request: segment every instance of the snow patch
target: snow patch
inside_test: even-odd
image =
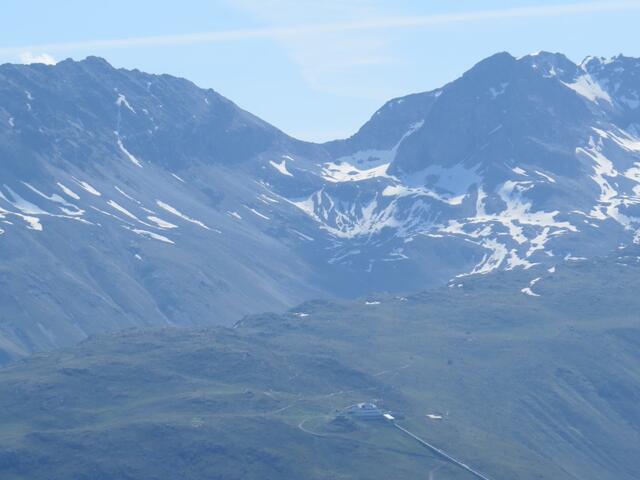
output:
[[[129,110],[133,113],[137,113],[136,112],[131,106],[124,95],[119,93],[116,103],[119,107],[123,105]]]
[[[70,189],[58,181],[57,184],[66,195],[74,199],[75,200],[80,200],[80,199],[79,195],[78,195]]]
[[[177,226],[158,217],[151,215],[152,216],[147,216],[148,219],[154,223],[160,228],[165,229],[169,229],[178,228]]]
[[[314,238],[311,237],[302,233],[297,230],[293,229],[290,229],[290,231],[297,235],[302,239],[308,241],[314,241]]]
[[[74,182],[76,183],[82,188],[89,193],[95,196],[102,196],[100,195],[102,194],[89,184],[87,182],[81,181],[73,177]]]
[[[145,230],[134,228],[130,228],[125,226],[123,227],[141,236],[160,241],[169,244],[175,244],[175,242],[164,236],[156,233]]]
[[[134,198],[129,195],[117,186],[113,187],[122,195],[126,198],[138,204],[139,205],[141,205],[141,202]]]
[[[293,177],[293,176],[287,169],[286,164],[286,160],[283,159],[281,163],[277,163],[271,160],[269,161],[270,165],[283,175]]]
[[[538,170],[535,170],[535,173],[544,178],[548,181],[552,183],[556,183],[556,180],[550,176]]]
[[[42,192],[30,184],[26,182],[22,182],[25,186],[38,195],[43,198],[50,201],[62,206],[64,207],[59,207],[63,212],[69,215],[81,215],[85,212],[76,206],[68,202],[64,198],[57,194],[47,195]]]
[[[533,292],[532,288],[536,285],[535,284],[541,280],[541,277],[537,277],[530,282],[529,286],[522,289],[521,288],[521,292],[529,296],[538,297],[540,297],[540,295],[534,292]]]
[[[25,215],[20,217],[28,224],[27,227],[28,228],[32,230],[39,231],[43,231],[43,228],[41,224],[39,218]]]
[[[210,228],[200,221],[192,218],[180,212],[180,211],[168,204],[159,200],[156,200],[156,204],[161,208],[170,213],[183,219],[184,220],[199,226],[207,230],[210,230]]]
[[[411,125],[396,144],[395,146],[388,150],[374,150],[374,149],[359,151],[351,155],[339,158],[332,162],[325,163],[322,170],[321,177],[328,181],[335,183],[353,181],[360,181],[378,177],[387,177],[387,167],[392,163],[395,158],[397,150],[402,142],[409,136],[424,126],[424,119]],[[355,165],[366,165],[370,168],[362,168]]]
[[[361,169],[345,161],[339,161],[337,162],[330,162],[323,165],[322,177],[326,180],[336,183],[352,181],[360,181],[380,177],[387,177],[387,170],[389,166],[389,163],[385,163],[369,169]]]
[[[246,208],[257,216],[266,220],[270,220],[270,218],[254,209],[245,205],[245,209]]]
[[[561,82],[566,86],[590,101],[596,103],[600,100],[602,100],[612,104],[612,100],[608,93],[588,74],[580,75],[573,83]]]
[[[116,210],[128,217],[134,220],[139,221],[139,219],[133,214],[113,200],[108,200],[107,204]]]
[[[507,82],[503,82],[497,87],[490,87],[489,92],[492,99],[494,99],[501,95],[505,93],[507,86],[510,84]]]
[[[293,205],[300,209],[321,225],[319,227],[340,238],[351,238],[374,234],[388,227],[398,227],[402,225],[394,216],[396,207],[395,200],[386,205],[380,205],[377,197],[368,203],[357,207],[353,205],[345,211],[340,204],[336,203],[325,191],[321,190],[313,194],[309,198],[297,201],[288,201]]]
[[[8,200],[4,197],[5,200],[9,201],[12,205],[23,213],[29,215],[47,215],[48,213],[36,205],[26,200],[19,195],[6,185],[3,186],[9,193],[13,200]]]
[[[133,155],[127,150],[123,144],[118,132],[115,132],[117,139],[117,143],[119,148],[126,157],[129,160],[134,164],[142,169],[142,165],[140,161]]]
[[[484,248],[491,250],[491,254],[485,254],[482,259],[469,274],[471,275],[476,274],[486,274],[499,268],[507,257],[508,251],[507,247],[503,244],[494,239],[484,239],[481,244]]]

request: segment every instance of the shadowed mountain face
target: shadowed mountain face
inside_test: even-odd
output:
[[[267,196],[259,175],[262,154],[288,152],[313,158],[319,148],[298,143],[210,90],[203,90],[182,79],[114,69],[102,59],[90,58],[82,62],[64,61],[54,67],[5,65],[0,68],[0,151],[2,155],[0,198],[2,267],[0,273],[2,319],[0,349],[11,357],[52,345],[62,345],[82,339],[89,333],[134,325],[199,323],[215,312],[219,321],[229,322],[246,313],[264,309],[281,309],[301,298],[323,292],[309,283],[314,273],[288,245],[302,234],[289,227],[278,227],[258,211],[258,205],[278,201]]]
[[[637,319],[640,258],[639,248],[627,248],[600,260],[564,261],[551,273],[541,266],[468,278],[454,288],[443,287],[404,297],[380,294],[361,301],[309,301],[281,315],[265,314],[249,316],[235,326],[203,329],[170,328],[99,335],[66,350],[36,355],[0,370],[0,472],[3,479],[134,479],[178,478],[190,479],[354,479],[425,478],[437,470],[436,479],[469,480],[474,477],[429,452],[384,421],[334,421],[337,411],[355,403],[372,399],[403,417],[398,423],[492,479],[529,480],[635,480],[640,463],[640,331]]]
[[[0,66],[0,347],[2,362],[41,349],[73,343],[92,333],[134,326],[230,323],[247,313],[283,309],[305,299],[321,296],[354,297],[376,291],[401,292],[458,281],[457,277],[500,270],[551,268],[564,260],[599,256],[637,239],[640,193],[640,61],[631,58],[587,59],[577,66],[561,54],[542,53],[516,59],[505,52],[486,59],[457,80],[437,90],[390,100],[352,138],[316,145],[297,141],[243,110],[212,90],[202,90],[186,80],[116,69],[95,56],[80,62],[67,60],[56,65]]]

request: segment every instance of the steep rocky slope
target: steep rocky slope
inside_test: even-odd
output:
[[[0,339],[3,362],[39,349],[73,343],[91,333],[142,325],[187,325],[212,321],[229,324],[247,313],[283,309],[305,299],[320,297],[353,297],[374,292],[412,291],[498,270],[527,270],[538,264],[550,268],[566,259],[594,258],[638,240],[640,188],[640,61],[622,56],[607,60],[590,57],[578,66],[562,55],[543,52],[517,59],[504,52],[484,60],[460,78],[437,90],[388,101],[352,138],[316,145],[297,141],[241,109],[212,90],[203,90],[185,80],[113,68],[98,57],[46,65],[0,66]]]

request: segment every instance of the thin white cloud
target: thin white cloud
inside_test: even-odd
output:
[[[393,48],[391,33],[398,30],[383,31],[372,29],[361,30],[345,29],[337,29],[317,34],[282,36],[269,39],[279,46],[297,70],[299,76],[310,90],[320,93],[352,98],[378,103],[389,94],[389,86],[382,80],[384,71],[392,64],[401,64],[404,60]],[[229,6],[247,13],[261,25],[279,29],[310,25],[323,26],[352,24],[363,19],[387,18],[394,7],[378,0],[324,0],[320,2],[312,0],[226,0]]]
[[[19,54],[26,51],[47,51],[52,52],[86,50],[95,50],[107,48],[123,48],[198,44],[224,42],[247,39],[299,37],[323,35],[327,33],[425,27],[470,22],[476,22],[506,19],[563,16],[575,14],[632,11],[640,9],[640,1],[604,1],[512,8],[496,10],[482,10],[420,16],[409,16],[374,18],[359,20],[269,28],[262,28],[216,31],[189,34],[167,35],[55,43],[21,46],[10,46],[0,47],[0,54]]]
[[[27,51],[19,53],[20,62],[24,64],[30,64],[39,63],[48,65],[52,65],[56,64],[56,61],[52,55],[45,53],[37,54]]]

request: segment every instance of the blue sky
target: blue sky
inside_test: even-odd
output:
[[[475,0],[437,1],[421,0],[192,0],[172,1],[130,0],[90,1],[3,0],[3,27],[0,31],[0,62],[27,62],[39,59],[58,61],[67,58],[81,59],[89,55],[100,55],[116,66],[185,77],[204,87],[210,87],[288,133],[302,139],[320,141],[352,135],[388,98],[436,88],[455,78],[482,59],[501,50],[517,56],[540,50],[560,51],[576,62],[590,54],[607,57],[621,53],[630,56],[640,56],[637,27],[640,22],[640,1],[530,1]]]

